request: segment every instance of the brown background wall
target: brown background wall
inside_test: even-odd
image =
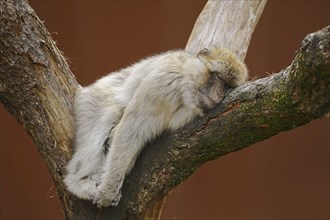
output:
[[[173,191],[166,202],[162,218],[169,219],[329,219],[329,119],[316,120],[305,126],[281,134],[241,151],[226,156],[206,164]],[[73,71],[82,85],[90,84],[97,78],[149,55],[170,49],[184,47],[195,20],[205,4],[205,1],[166,1],[162,2],[102,1],[30,1],[32,6],[50,31],[69,60]],[[62,219],[63,215],[50,176],[32,141],[19,125],[1,106],[0,111],[0,132],[1,219]],[[246,61],[252,76],[262,77],[270,73],[277,72],[290,64],[304,36],[330,24],[330,1],[270,1],[266,7],[252,40]]]

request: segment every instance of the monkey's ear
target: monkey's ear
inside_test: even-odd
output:
[[[201,57],[206,56],[209,54],[209,50],[206,48],[205,48],[201,50],[197,53],[197,57]]]

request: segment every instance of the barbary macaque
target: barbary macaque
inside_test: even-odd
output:
[[[245,64],[230,50],[223,48],[215,48],[210,50],[204,49],[193,55],[183,50],[170,51],[144,59],[136,64],[112,73],[98,80],[90,86],[79,88],[75,98],[74,110],[75,124],[74,153],[72,158],[67,165],[67,174],[64,181],[69,191],[83,199],[91,200],[99,206],[116,206],[121,198],[121,188],[125,177],[132,169],[139,154],[147,142],[153,140],[165,130],[177,130],[199,115],[201,116],[205,110],[212,108],[221,101],[227,89],[242,85],[248,79],[248,73]]]

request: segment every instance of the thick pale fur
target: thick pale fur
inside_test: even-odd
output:
[[[219,103],[223,96],[226,88],[225,84],[234,87],[241,85],[248,77],[246,67],[233,53],[226,49],[217,48],[210,51],[206,49],[202,50],[197,54],[191,54],[181,50],[168,52],[145,59],[129,67],[110,74],[98,80],[94,84],[78,90],[75,101],[75,119],[76,131],[74,143],[75,151],[73,156],[67,165],[67,174],[64,181],[70,191],[79,197],[85,199],[92,200],[100,206],[116,206],[120,200],[121,194],[120,190],[125,177],[131,170],[141,150],[148,141],[152,140],[166,129],[175,130],[185,125],[195,117],[203,114],[204,109],[213,108],[215,104]]]

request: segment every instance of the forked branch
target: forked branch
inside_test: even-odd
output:
[[[67,192],[62,181],[65,163],[71,155],[71,141],[73,128],[71,108],[75,91],[78,85],[65,60],[51,38],[49,33],[25,0],[6,0],[0,2],[0,99],[5,108],[12,114],[34,140],[42,156],[45,160],[59,192],[61,202],[67,219],[109,219],[139,219],[158,218],[167,193],[190,175],[205,162],[250,145],[285,130],[291,129],[322,116],[329,111],[330,67],[329,27],[306,37],[293,63],[283,71],[272,76],[248,83],[230,92],[220,105],[213,110],[177,132],[164,134],[146,147],[131,174],[124,183],[123,197],[118,207],[105,209],[100,212],[88,201],[79,200]],[[246,53],[252,33],[265,4],[265,1],[209,1],[197,21],[186,48],[190,51],[196,51],[202,48],[222,45],[234,50],[243,59]]]

